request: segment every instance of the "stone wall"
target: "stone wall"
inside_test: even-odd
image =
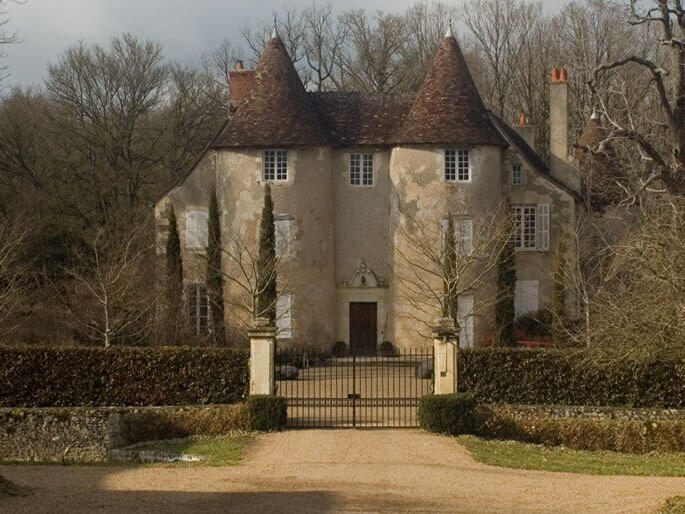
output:
[[[520,420],[526,420],[543,418],[548,419],[577,418],[600,420],[660,421],[685,421],[685,410],[678,409],[642,408],[605,407],[587,406],[543,405],[481,404],[478,408],[480,416],[505,416]]]
[[[0,408],[0,461],[35,462],[97,462],[107,460],[108,450],[144,441],[198,435],[219,435],[246,428],[246,419],[242,405],[174,407],[137,407],[127,408],[105,407],[45,408]]]

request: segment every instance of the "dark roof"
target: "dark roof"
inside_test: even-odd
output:
[[[233,117],[213,142],[212,147],[243,146],[286,146],[327,143],[327,138],[312,102],[304,87],[280,38],[276,37],[269,40],[261,57],[254,71],[254,77],[249,97],[239,105]]]
[[[515,129],[511,127],[493,113],[489,112],[492,121],[502,134],[502,136],[518,149],[521,154],[529,163],[541,173],[545,175],[550,175],[549,168],[540,156],[532,149],[528,143]]]
[[[366,145],[390,145],[394,143],[394,136],[411,105],[412,95],[389,95],[353,92],[327,92],[325,93],[310,93],[312,99],[318,110],[323,124],[329,135],[330,141],[336,145],[346,146],[355,144]]]
[[[493,125],[472,78],[463,55],[455,38],[447,35],[443,40],[432,62],[425,79],[418,92],[410,110],[396,136],[396,142],[408,144],[477,144],[506,146],[505,142]]]

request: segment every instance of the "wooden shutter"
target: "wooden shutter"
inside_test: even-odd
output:
[[[537,221],[536,225],[537,229],[537,249],[540,250],[545,251],[549,250],[550,244],[550,208],[549,204],[537,204]]]

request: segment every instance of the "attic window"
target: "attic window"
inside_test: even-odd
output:
[[[511,180],[511,185],[517,186],[523,184],[523,176],[522,167],[520,163],[515,163],[512,165]]]
[[[349,173],[350,185],[360,185],[369,186],[373,185],[373,154],[362,154],[354,153],[350,155],[349,168]]]
[[[471,174],[469,154],[469,150],[445,150],[444,157],[444,180],[450,182],[471,182]]]
[[[288,177],[287,174],[287,150],[265,150],[263,156],[263,180],[268,182],[275,181],[286,181]]]

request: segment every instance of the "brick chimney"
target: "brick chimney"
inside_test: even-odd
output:
[[[236,66],[234,70],[229,70],[229,103],[231,108],[236,108],[243,100],[247,98],[251,90],[254,71],[252,70],[245,69],[242,61],[237,61]]]
[[[574,191],[579,191],[579,186],[577,175],[569,163],[568,116],[568,92],[567,71],[565,67],[559,68],[555,67],[552,72],[552,77],[550,87],[550,167],[551,175]]]
[[[526,114],[521,114],[520,117],[519,122],[515,128],[516,132],[526,141],[531,148],[534,148],[534,137],[533,126],[529,124]]]

